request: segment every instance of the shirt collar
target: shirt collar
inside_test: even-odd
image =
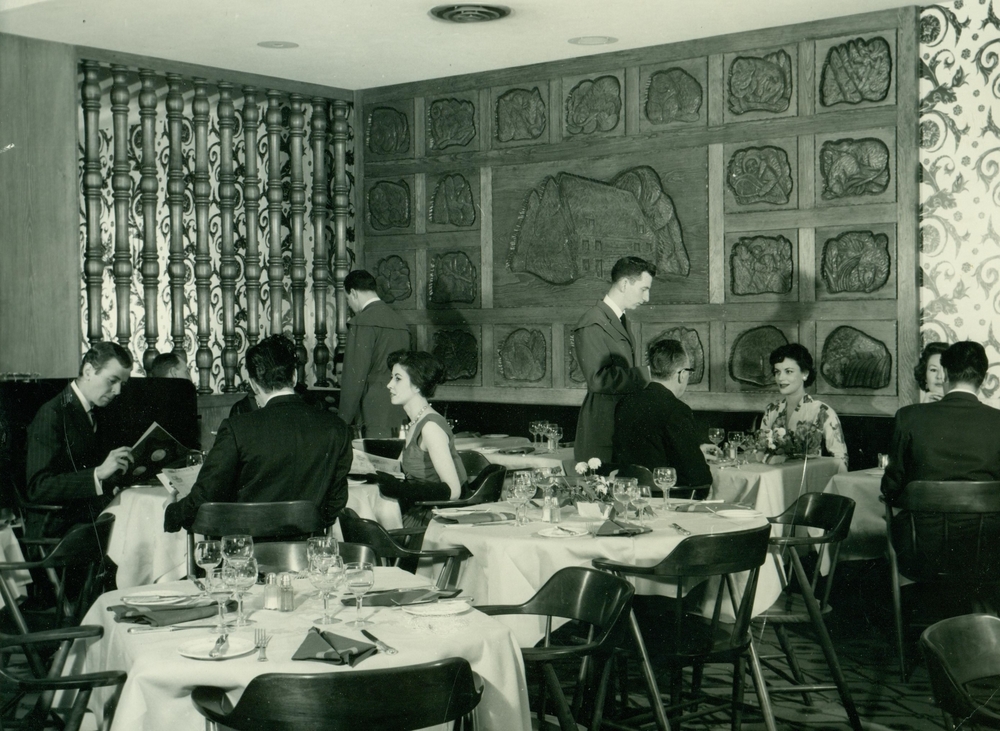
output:
[[[90,413],[93,408],[93,406],[80,390],[74,381],[69,382],[72,390],[80,402],[85,412]]]
[[[958,383],[951,387],[948,393],[965,393],[970,394],[978,398],[978,389],[973,388],[963,383]]]
[[[603,300],[604,303],[609,306],[618,318],[620,319],[624,313],[624,312],[610,297],[606,295]]]
[[[363,311],[371,304],[376,301],[380,299],[377,295],[374,295],[369,299],[360,304],[360,308],[358,314]]]
[[[288,387],[277,390],[270,393],[261,395],[263,402],[259,404],[262,409],[265,406],[274,398],[280,396],[289,396],[295,394],[293,387]]]

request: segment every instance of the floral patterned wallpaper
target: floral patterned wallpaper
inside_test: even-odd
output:
[[[993,324],[1000,311],[1000,104],[1000,20],[993,4],[1000,6],[1000,0],[955,0],[922,8],[920,19],[920,241],[920,320],[922,342],[972,339],[986,345],[991,370],[981,390],[992,406],[1000,407],[1000,329]]]
[[[132,188],[130,196],[128,228],[133,267],[130,314],[131,327],[130,350],[136,359],[135,373],[142,373],[141,362],[146,346],[143,284],[140,272],[143,242],[140,173],[142,147],[136,84],[132,85],[129,112],[128,156],[131,166]],[[117,310],[113,270],[115,215],[111,179],[114,147],[109,78],[103,82],[99,131],[102,186],[101,234],[106,265],[102,293],[102,321],[105,340],[116,339]],[[209,234],[213,273],[211,280],[211,385],[214,392],[221,392],[224,380],[221,358],[223,345],[221,285],[219,275],[221,248],[221,219],[218,204],[219,132],[217,112],[218,96],[213,89],[210,95],[208,154],[212,189],[209,216]],[[157,316],[159,353],[172,350],[170,284],[167,275],[170,227],[166,188],[169,151],[165,104],[166,84],[164,80],[158,91],[156,127],[156,153],[158,180],[156,237],[160,271]],[[196,236],[193,192],[194,142],[191,114],[192,90],[186,88],[183,127],[183,167],[186,181],[183,226],[186,272],[183,301],[185,337],[183,345],[194,382],[198,383],[195,355],[197,348],[197,299],[194,278]],[[241,115],[242,93],[234,94],[237,122],[234,137],[237,199],[235,209],[235,244],[237,264],[236,321],[240,370],[247,345],[246,292],[244,270],[246,220],[243,208],[243,195],[245,149]],[[260,195],[258,245],[263,269],[259,318],[261,337],[270,334],[270,301],[267,274],[269,215],[267,197],[267,138],[264,122],[267,100],[259,93],[260,120],[257,151]],[[311,209],[313,159],[309,126],[311,107],[307,103],[303,166],[306,200],[304,240],[307,277],[305,296],[305,347],[308,353],[307,382],[313,383],[312,356],[315,320],[312,288],[313,236]],[[284,271],[282,310],[283,331],[290,336],[292,325],[290,274],[291,252],[289,197],[290,189],[288,107],[284,106],[280,150],[284,199],[282,207],[282,256]],[[332,273],[334,233],[332,215],[333,140],[329,141],[326,156],[329,201],[326,234]],[[336,315],[331,283],[327,299],[327,346],[334,350]],[[87,303],[85,283],[81,275],[82,351],[87,350]],[[81,181],[80,220],[81,273],[86,245],[86,225]],[[349,198],[348,247],[353,249],[354,231],[353,189]],[[353,123],[348,142],[348,178],[353,188]],[[82,182],[84,125],[80,111],[80,173]],[[244,374],[238,370],[236,382],[241,383]]]

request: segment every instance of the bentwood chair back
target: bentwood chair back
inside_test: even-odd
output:
[[[963,729],[987,728],[1000,729],[1000,700],[997,696],[997,679],[1000,675],[1000,617],[982,614],[971,614],[942,620],[927,628],[920,637],[919,644],[927,665],[934,697],[943,714],[946,728],[953,731],[957,719]]]
[[[481,452],[471,450],[459,452],[459,456],[463,463],[467,476],[470,481],[475,479],[482,471],[491,465],[490,461]]]
[[[1000,482],[930,481],[914,481],[907,484],[899,494],[886,502],[886,519],[897,648],[901,677],[906,678],[906,656],[900,575],[919,584],[947,584],[953,587],[963,587],[972,593],[1000,584]]]
[[[423,501],[415,503],[417,507],[434,508],[466,507],[491,502],[496,502],[500,499],[506,474],[506,468],[501,465],[490,464],[475,477],[464,490],[466,497],[455,500]]]
[[[484,685],[464,658],[449,658],[437,662],[376,670],[309,674],[262,674],[250,681],[235,707],[231,704],[223,687],[199,686],[192,691],[192,699],[197,710],[214,724],[241,731],[355,731],[359,729],[374,731],[406,731],[461,720],[464,728],[471,728],[471,714],[481,700]]]
[[[561,729],[577,729],[574,715],[580,716],[582,702],[576,703],[576,709],[571,709],[552,665],[557,661],[578,658],[593,658],[596,664],[595,673],[600,678],[596,693],[591,729],[601,728],[604,702],[606,695],[613,651],[626,637],[634,588],[625,580],[607,573],[583,567],[567,567],[558,571],[527,601],[519,605],[495,605],[478,607],[479,611],[491,616],[510,615],[533,615],[546,617],[545,639],[542,646],[520,649],[525,663],[541,665],[545,680],[537,709],[540,727],[544,726],[546,690],[553,696]],[[586,643],[552,644],[552,617],[580,621],[591,628]],[[578,687],[575,696],[582,701],[583,689]]]
[[[254,544],[254,553],[261,573],[304,572],[309,570],[306,541],[296,541],[292,542],[270,542]],[[351,543],[339,543],[339,552],[345,562],[377,563],[377,555],[371,546]]]

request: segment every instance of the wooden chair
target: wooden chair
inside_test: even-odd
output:
[[[964,589],[974,596],[983,589],[1000,586],[1000,482],[914,481],[907,484],[901,492],[886,503],[886,517],[891,584],[899,666],[902,679],[906,680],[906,657],[900,575],[919,584],[938,585],[941,595],[954,593],[956,589]]]
[[[664,709],[658,691],[649,654],[634,611],[629,619],[633,637],[639,652],[653,711],[660,729],[670,728],[665,717],[665,710],[669,710],[677,723],[712,713],[716,709],[696,710],[700,702],[713,700],[700,693],[701,667],[709,663],[732,663],[734,667],[732,698],[732,729],[739,729],[742,721],[745,664],[748,659],[767,730],[776,731],[770,701],[751,633],[751,615],[759,571],[766,558],[771,527],[767,525],[750,530],[691,536],[685,539],[657,565],[642,567],[601,559],[594,559],[593,566],[620,576],[653,577],[674,583],[673,618],[664,618],[665,641],[655,649],[657,655],[671,670],[671,709]],[[686,610],[684,599],[686,589],[712,578],[719,578],[711,619]],[[721,605],[727,590],[736,620],[732,624],[720,622]],[[682,697],[683,667],[693,667],[690,701]],[[746,572],[745,588],[739,591],[736,576]],[[687,708],[696,709],[679,717],[678,712]]]
[[[353,731],[357,729],[407,731],[455,721],[461,721],[461,728],[472,728],[472,712],[480,702],[484,688],[482,680],[472,671],[467,659],[449,658],[440,661],[396,668],[330,673],[270,673],[257,676],[250,681],[234,708],[226,694],[227,688],[197,685],[192,692],[192,700],[197,710],[211,722],[210,728],[217,729],[219,725],[239,731]]]
[[[294,542],[270,542],[254,544],[254,555],[258,562],[260,573],[305,572],[309,570],[306,541],[296,541]],[[377,554],[371,546],[351,543],[339,543],[339,552],[345,562],[377,563]]]
[[[437,580],[437,588],[453,588],[457,582],[459,569],[463,560],[472,555],[464,546],[457,546],[435,550],[411,550],[399,545],[378,522],[360,518],[351,508],[345,508],[339,519],[343,536],[347,542],[366,544],[373,547],[383,565],[400,565],[401,561],[410,564],[414,567],[419,559],[426,558],[445,561]]]
[[[467,476],[470,481],[475,479],[483,470],[491,466],[492,463],[480,452],[472,450],[459,452],[459,456],[463,463]]]
[[[501,495],[506,474],[506,467],[499,465],[488,464],[470,484],[465,488],[466,497],[455,500],[433,501],[422,501],[414,504],[419,507],[436,508],[463,507],[498,501]]]
[[[801,692],[806,705],[812,705],[810,692],[837,690],[853,729],[861,731],[860,719],[823,618],[830,610],[829,597],[836,568],[840,544],[847,535],[852,521],[855,505],[852,499],[838,495],[812,492],[803,495],[779,516],[770,518],[769,522],[785,527],[784,535],[770,538],[772,558],[777,562],[784,592],[771,607],[753,619],[761,634],[769,627],[774,630],[791,672],[795,685],[769,688],[771,693]],[[795,624],[812,624],[835,684],[807,684],[788,637],[786,626]],[[817,560],[811,576],[806,573],[799,550],[818,550]],[[815,594],[825,559],[830,561],[823,595],[818,600]],[[775,656],[761,656],[762,662],[787,680],[787,675],[769,662]],[[787,573],[787,561],[790,561],[797,584],[792,584]],[[805,532],[810,530],[822,532],[816,536]]]
[[[577,724],[552,663],[557,661],[578,658],[592,658],[595,663],[595,676],[599,676],[591,728],[596,730],[601,727],[613,651],[625,639],[634,589],[627,581],[609,574],[582,567],[567,567],[558,571],[527,601],[519,605],[495,605],[478,607],[479,611],[491,616],[510,615],[536,615],[545,617],[545,636],[542,646],[521,649],[525,664],[539,664],[545,677],[537,710],[540,727],[544,727],[546,690],[553,696],[561,731],[577,731]],[[583,622],[591,628],[586,644],[552,645],[552,621],[554,617]],[[586,673],[582,671],[577,690],[576,716],[580,714],[583,695],[582,685]]]
[[[946,730],[955,731],[957,719],[962,729],[986,727],[1000,730],[1000,698],[997,693],[997,679],[1000,675],[1000,618],[991,615],[971,614],[942,620],[927,628],[919,638],[919,645],[927,665],[934,697],[943,714]]]

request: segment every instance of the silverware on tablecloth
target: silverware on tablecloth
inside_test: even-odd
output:
[[[142,633],[168,632],[192,629],[214,629],[218,625],[212,624],[210,625],[202,624],[196,625],[182,625],[184,626],[173,625],[161,627],[156,627],[139,625],[128,628],[127,632],[131,634]]]
[[[264,629],[257,629],[255,632],[255,648],[258,649],[258,662],[266,662],[268,659],[266,655],[266,648],[271,638]]]
[[[676,530],[683,535],[688,536],[692,535],[691,531],[688,530],[676,523],[673,523],[669,526]]]
[[[397,654],[398,650],[388,645],[376,637],[370,632],[362,628],[361,632],[366,638],[374,642],[379,651],[389,655]]]
[[[228,631],[223,631],[223,633],[218,637],[214,646],[209,653],[209,658],[215,659],[224,653],[228,646]]]

